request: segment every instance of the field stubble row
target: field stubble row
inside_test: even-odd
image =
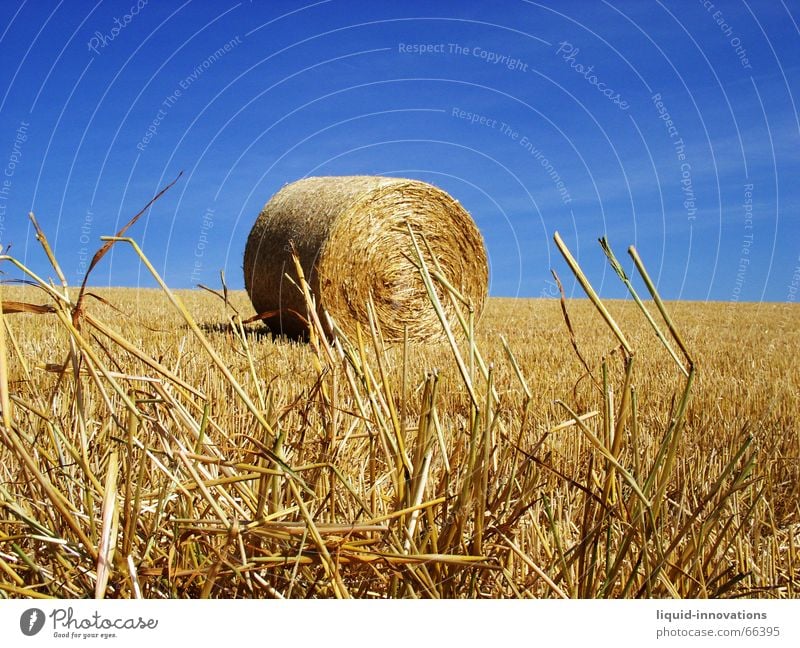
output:
[[[635,351],[635,413],[625,406],[625,362],[617,342],[588,300],[567,301],[577,355],[557,300],[490,299],[472,343],[462,347],[469,380],[463,378],[449,344],[384,347],[367,332],[352,348],[354,358],[330,355],[327,345],[299,343],[272,337],[261,324],[241,325],[232,312],[251,313],[245,293],[231,292],[228,303],[202,290],[176,292],[199,327],[200,337],[160,290],[97,289],[86,310],[203,396],[194,396],[88,326],[82,336],[98,357],[75,366],[75,336],[52,313],[5,316],[9,341],[9,386],[15,413],[14,429],[45,476],[37,477],[5,435],[0,476],[5,513],[0,524],[0,591],[12,595],[207,596],[795,596],[800,575],[798,498],[800,443],[797,307],[773,304],[670,303],[669,309],[695,359],[697,377],[674,450],[667,439],[685,379],[631,300],[606,303]],[[656,513],[640,506],[631,484],[644,484],[649,473],[651,492],[664,498]],[[134,423],[109,383],[115,375],[142,414]],[[5,287],[3,299],[34,303],[41,294],[31,288]],[[260,421],[218,364],[223,363],[266,421]],[[59,492],[66,514],[40,493],[49,486]],[[577,426],[557,400],[589,418]],[[615,415],[625,420],[619,429],[626,439],[614,445]],[[518,377],[502,338],[520,367]],[[112,532],[115,546],[102,548]],[[477,348],[489,371],[481,371]],[[97,376],[102,365],[113,377]],[[618,471],[606,455],[612,448]],[[481,402],[472,401],[468,381]]]

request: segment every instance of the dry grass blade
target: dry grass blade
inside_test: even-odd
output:
[[[629,249],[629,253],[635,264],[657,306],[659,311],[667,324],[669,330],[681,350],[684,354],[689,364],[690,370],[693,366],[693,360],[685,345],[656,288],[635,248],[632,245]]]
[[[624,270],[614,254],[607,239],[604,236],[600,241],[601,246],[612,267],[631,295],[653,329],[656,335],[680,368],[686,377],[688,377],[688,372],[680,361],[676,353],[668,341],[637,293]],[[636,266],[641,271],[645,270],[641,263]]]
[[[351,598],[348,591],[341,578],[340,572],[331,557],[326,545],[315,524],[303,500],[300,492],[293,480],[289,479],[289,484],[307,526],[309,533],[319,552],[328,577],[333,579],[335,593],[337,598]]]
[[[629,356],[634,352],[618,325],[612,317],[578,264],[561,238],[557,231],[554,235],[555,242],[559,250],[586,293],[601,315],[615,335]]]
[[[647,507],[652,506],[652,502],[647,498],[633,476],[622,466],[610,450],[602,442],[585,424],[579,415],[573,412],[569,406],[562,402],[557,401],[571,415],[579,428],[606,460],[610,462],[614,467],[629,484],[642,502]]]
[[[569,316],[564,289],[559,277],[555,270],[551,268],[551,273],[555,280],[560,294],[560,303],[563,316],[569,335],[572,347],[577,357],[586,371],[586,373],[598,388],[600,388],[599,384],[587,362],[581,353],[577,343],[576,335]]]
[[[54,254],[44,233],[40,227],[35,217],[33,212],[29,212],[29,218],[36,234],[36,238],[42,247],[50,263],[57,275],[64,289],[66,289],[67,285],[66,279]]]
[[[500,535],[504,541],[515,554],[523,560],[548,586],[553,592],[563,599],[569,599],[570,597],[537,565],[511,540],[501,533]]]
[[[114,244],[116,240],[124,236],[125,232],[138,221],[141,216],[173,186],[174,186],[183,174],[181,170],[174,180],[162,189],[136,214],[116,233],[115,237],[103,239],[107,241],[97,251],[91,260],[85,273],[75,305],[73,315],[76,326],[79,324],[83,301],[84,294],[89,276],[92,271]]]
[[[173,372],[162,364],[149,356],[131,343],[104,323],[87,314],[84,319],[93,327],[101,333],[109,338],[125,351],[143,362],[169,381],[177,385],[198,397],[204,399],[205,395],[195,387],[179,377]]]
[[[5,307],[0,312],[0,406],[2,409],[2,421],[7,431],[12,429],[12,419],[11,402],[8,383],[8,363],[6,343]],[[2,303],[2,292],[0,292],[0,303]]]
[[[103,237],[104,240],[108,238],[109,242],[123,241],[129,243],[151,273],[178,312],[182,315],[187,324],[201,343],[215,364],[220,370],[250,411],[270,436],[274,437],[274,431],[239,383],[231,373],[228,367],[208,341],[185,306],[180,302],[166,285],[158,273],[132,238]]]
[[[417,242],[416,236],[411,226],[407,222],[406,226],[413,245],[413,248],[430,301],[434,308],[457,363],[463,381],[468,390],[475,409],[479,408],[479,403],[472,382],[471,376],[467,369],[457,344],[447,316],[434,285],[427,265]]]
[[[48,305],[39,305],[21,302],[5,300],[0,303],[2,314],[26,313],[43,314],[51,314],[55,312],[55,307]]]
[[[98,550],[97,579],[95,594],[96,599],[104,598],[110,575],[113,567],[118,525],[118,519],[119,510],[117,502],[118,458],[116,451],[112,451],[110,455],[106,477],[102,510],[102,526]]]
[[[78,519],[70,509],[70,503],[63,494],[58,491],[47,477],[41,470],[38,464],[25,449],[20,442],[15,432],[9,433],[9,429],[4,426],[0,430],[0,435],[5,445],[13,449],[16,455],[21,461],[29,473],[40,485],[44,494],[64,521],[76,535],[83,548],[90,556],[95,563],[98,557],[97,552],[85,531],[83,525],[79,523]]]

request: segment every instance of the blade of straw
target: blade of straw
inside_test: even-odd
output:
[[[688,372],[649,311],[645,306],[624,270],[614,254],[607,239],[604,236],[600,241],[601,246],[615,272],[626,287],[637,305],[643,313],[657,336],[686,377],[688,377]]]
[[[633,355],[632,349],[624,335],[610,314],[585,275],[557,232],[555,232],[554,237],[555,243],[589,298],[600,313],[603,318],[614,333],[628,355]]]

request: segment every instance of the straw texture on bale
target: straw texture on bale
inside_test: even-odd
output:
[[[302,318],[307,317],[303,296],[285,276],[297,278],[290,248],[294,245],[319,312],[326,311],[346,334],[354,335],[359,322],[366,332],[369,322],[367,307],[370,295],[386,341],[402,341],[406,326],[410,340],[441,339],[443,328],[429,299],[415,261],[408,226],[425,237],[447,281],[472,303],[478,321],[487,294],[488,262],[481,234],[468,213],[447,193],[427,183],[407,179],[373,176],[347,176],[343,177],[310,177],[285,186],[267,203],[255,223],[247,241],[244,258],[245,287],[258,314],[271,313],[265,320],[273,331],[293,336],[303,335],[307,327]],[[457,329],[450,300],[443,286],[434,280],[447,316]],[[430,270],[435,269],[420,236],[416,237]]]

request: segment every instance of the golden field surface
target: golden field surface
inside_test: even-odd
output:
[[[74,290],[69,302],[32,287],[2,287],[3,301],[51,306],[36,313],[5,306],[3,414],[0,438],[0,597],[795,597],[800,589],[800,307],[774,304],[667,303],[667,308],[696,366],[688,402],[681,402],[688,378],[631,300],[605,303],[633,350],[632,363],[589,300],[567,300],[571,337],[558,300],[490,298],[471,341],[461,334],[450,344],[384,347],[377,331],[364,330],[361,339],[330,346],[322,339],[294,342],[272,337],[262,323],[240,324],[254,313],[243,291],[222,297],[200,290],[175,292],[186,315],[160,290],[93,289],[74,319]]]

